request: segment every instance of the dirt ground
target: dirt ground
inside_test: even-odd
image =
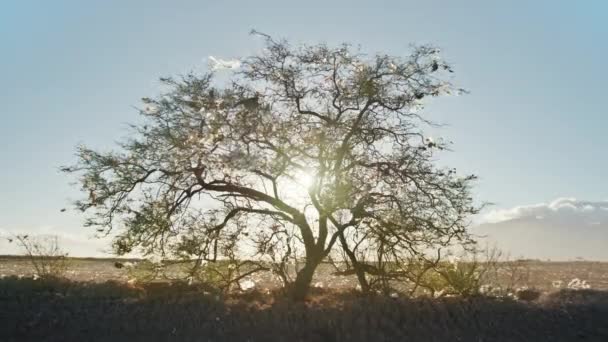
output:
[[[531,287],[546,291],[551,291],[559,289],[554,286],[554,281],[561,281],[561,287],[565,288],[570,281],[575,278],[586,281],[592,289],[603,290],[608,290],[608,262],[577,261],[571,262],[556,262],[534,261],[520,261],[520,272],[524,271],[526,275],[525,279],[518,285]],[[114,267],[115,259],[82,259],[74,258],[70,260],[66,276],[71,280],[101,282],[108,280],[128,281],[130,276],[127,270]],[[355,277],[336,276],[332,274],[335,270],[331,265],[323,264],[319,269],[313,283],[323,287],[344,289],[355,288],[357,284]],[[26,258],[0,257],[0,277],[13,275],[26,277],[33,275],[33,270]],[[270,274],[261,273],[254,276],[254,280],[260,288],[275,288],[281,283]]]

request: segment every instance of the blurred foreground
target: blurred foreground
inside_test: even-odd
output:
[[[65,279],[37,279],[13,276],[0,279],[0,341],[279,341],[579,341],[608,341],[608,292],[593,290],[562,290],[546,293],[533,301],[523,301],[510,298],[475,296],[468,298],[456,297],[436,299],[426,297],[408,298],[393,298],[385,296],[364,297],[354,291],[315,288],[306,303],[295,303],[284,300],[277,290],[267,293],[254,290],[224,296],[211,292],[199,285],[190,286],[183,282],[173,283],[164,282],[135,285],[113,281],[101,282],[76,282]]]

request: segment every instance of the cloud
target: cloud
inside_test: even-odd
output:
[[[591,225],[597,225],[600,223],[608,223],[608,201],[588,201],[565,197],[556,199],[553,202],[528,205],[524,205],[506,209],[497,209],[487,212],[481,219],[481,223],[496,223],[513,220],[524,219],[530,219],[584,224]]]
[[[208,62],[210,67],[213,71],[225,69],[237,69],[241,66],[241,62],[237,59],[227,60],[220,59],[213,56],[209,56],[208,58]]]
[[[508,254],[518,257],[560,260],[574,260],[581,258],[588,260],[608,260],[608,250],[606,246],[608,242],[608,201],[596,201],[578,200],[574,198],[559,198],[550,202],[528,205],[523,205],[505,209],[498,209],[487,212],[480,220],[481,224],[472,226],[470,231],[479,237],[479,241],[491,245],[496,246]]]

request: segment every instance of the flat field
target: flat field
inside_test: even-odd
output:
[[[553,262],[530,260],[516,261],[520,280],[516,285],[530,287],[545,291],[551,291],[559,289],[554,286],[554,282],[561,281],[562,287],[566,287],[571,280],[576,278],[586,281],[594,290],[608,290],[608,262],[581,261],[563,262]],[[131,274],[124,268],[119,269],[114,266],[115,261],[137,263],[137,260],[81,258],[70,258],[66,275],[68,279],[78,281],[104,282],[109,280],[128,281]],[[335,268],[328,264],[322,264],[319,269],[313,282],[324,287],[343,289],[355,288],[357,284],[355,276],[334,276]],[[27,258],[10,256],[0,256],[0,277],[13,276],[29,277],[33,275],[33,270]],[[279,286],[279,282],[270,274],[261,273],[254,276],[259,288],[267,288],[272,289]],[[507,277],[506,273],[503,277]]]

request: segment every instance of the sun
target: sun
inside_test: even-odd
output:
[[[280,187],[281,196],[288,200],[295,201],[299,202],[304,201],[308,198],[308,189],[314,184],[315,180],[314,174],[301,170],[298,171],[288,178],[285,179],[282,183]]]
[[[314,177],[311,174],[303,172],[299,172],[301,173],[296,174],[296,182],[300,183],[303,187],[308,188],[313,185],[314,181]]]

